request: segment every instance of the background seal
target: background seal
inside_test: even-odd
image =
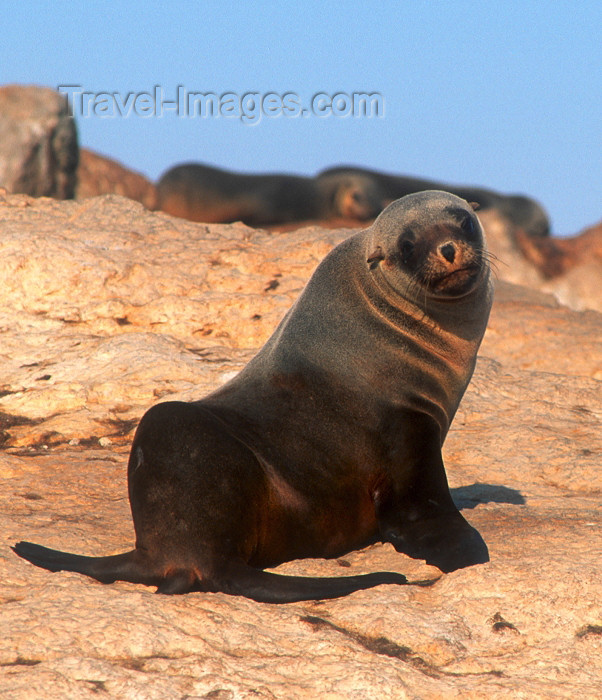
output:
[[[186,163],[175,166],[162,175],[157,184],[158,208],[169,214],[197,222],[214,223],[240,221],[252,226],[264,226],[298,221],[319,220],[342,217],[364,220],[374,218],[382,209],[382,200],[376,196],[376,187],[372,179],[358,173],[335,173],[316,178],[286,174],[258,174],[238,173],[197,163]]]
[[[324,177],[334,175],[360,176],[373,180],[372,197],[382,200],[384,207],[392,201],[412,193],[431,190],[445,190],[469,201],[478,203],[481,210],[495,209],[514,226],[522,230],[529,236],[538,238],[550,235],[550,219],[544,208],[536,200],[521,194],[506,195],[486,188],[443,183],[432,180],[400,175],[391,174],[359,167],[342,165],[323,170],[317,177]]]

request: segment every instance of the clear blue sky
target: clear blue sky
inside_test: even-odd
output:
[[[81,144],[110,156],[154,179],[174,163],[193,160],[245,171],[282,171],[310,173],[336,163],[350,163],[459,183],[479,184],[507,192],[525,192],[540,200],[551,214],[554,233],[569,235],[602,219],[602,3],[598,0],[569,1],[499,0],[492,2],[443,1],[277,2],[174,1],[170,2],[22,2],[4,10],[0,43],[0,84],[22,83],[46,85],[77,84],[89,93],[116,92],[125,101],[129,93],[152,92],[156,84],[163,88],[165,99],[174,99],[178,84],[189,93],[296,93],[305,107],[315,93],[379,92],[384,100],[384,117],[264,116],[253,126],[231,117],[138,116],[132,112],[128,117],[77,116]]]

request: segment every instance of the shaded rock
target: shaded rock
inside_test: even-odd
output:
[[[154,184],[146,177],[125,167],[116,161],[86,149],[80,149],[79,166],[77,172],[77,186],[76,195],[78,199],[82,199],[107,194],[118,194],[141,203],[150,210],[156,209],[156,192]]]
[[[486,232],[489,250],[493,255],[493,261],[498,278],[553,294],[560,302],[577,310],[588,309],[602,310],[602,292],[600,282],[602,278],[602,230],[600,226],[592,227],[574,238],[538,237],[527,236],[524,231],[511,225],[493,210],[478,213]]]
[[[545,279],[551,279],[565,274],[578,265],[586,264],[590,262],[602,263],[602,221],[595,226],[588,228],[577,236],[564,238],[533,239],[521,231],[517,231],[517,244],[523,254],[541,273]]]
[[[602,279],[602,223],[586,230],[577,236],[565,238],[530,239],[521,232],[517,232],[517,244],[522,254],[537,270],[540,278],[539,287],[544,290],[552,292],[562,303],[577,309],[591,308],[602,311],[602,292],[599,284]]]
[[[308,228],[280,236],[239,226],[203,226],[149,212],[138,204],[113,195],[74,203],[15,196],[0,201],[3,235],[0,241],[0,352],[3,368],[0,390],[0,476],[2,480],[0,579],[0,691],[8,697],[283,698],[516,698],[597,698],[602,680],[600,599],[602,408],[600,353],[601,314],[568,309],[547,293],[499,281],[490,323],[473,378],[443,448],[453,497],[487,541],[492,561],[446,575],[433,586],[382,586],[337,600],[270,606],[223,594],[156,595],[148,588],[122,582],[106,586],[75,574],[42,571],[15,556],[8,546],[21,538],[86,554],[110,554],[131,548],[133,540],[125,473],[131,432],[145,409],[161,400],[199,398],[238,371],[265,340],[322,257],[350,231]],[[391,546],[378,544],[334,560],[299,560],[278,567],[279,572],[326,576],[392,569],[419,581],[437,570],[397,553]]]
[[[67,199],[74,197],[78,159],[78,147],[75,121],[70,115],[67,98],[52,89],[43,87],[9,85],[0,88],[0,185],[10,192]]]

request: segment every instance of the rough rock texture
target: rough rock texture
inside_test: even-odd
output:
[[[118,194],[139,202],[152,211],[157,205],[157,196],[154,184],[146,177],[125,167],[116,161],[86,149],[81,149],[77,177],[77,186],[76,197],[80,199],[107,194]]]
[[[75,122],[70,115],[66,98],[52,89],[43,87],[10,85],[0,88],[0,186],[13,193],[23,193],[35,196],[51,196],[61,200],[74,197],[78,159],[78,146]]]
[[[351,231],[309,228],[279,236],[237,225],[203,226],[149,212],[139,205],[112,195],[73,203],[11,195],[0,200],[0,348],[3,370],[0,386],[1,477],[0,620],[0,695],[13,698],[65,697],[150,698],[598,698],[602,679],[602,546],[601,523],[602,314],[569,310],[547,294],[501,281],[476,371],[444,447],[448,476],[457,502],[488,543],[492,562],[446,575],[431,588],[383,586],[332,601],[271,606],[221,594],[154,595],[151,589],[121,582],[107,587],[75,574],[45,572],[16,557],[8,546],[21,538],[82,553],[102,554],[128,550],[134,543],[124,474],[132,430],[145,409],[162,398],[197,399],[239,370],[269,334],[324,254]],[[385,569],[404,572],[414,581],[437,571],[399,554],[390,545],[377,545],[335,561],[303,560],[278,567],[283,572],[329,576]]]

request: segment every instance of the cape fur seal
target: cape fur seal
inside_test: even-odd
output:
[[[337,166],[323,171],[317,177],[337,175],[361,176],[372,179],[377,191],[373,190],[371,196],[382,201],[386,204],[403,196],[421,191],[434,190],[445,190],[469,201],[478,203],[481,210],[494,208],[514,225],[532,237],[544,237],[550,235],[550,223],[548,215],[540,204],[532,198],[520,194],[506,195],[484,188],[461,185],[453,185],[420,178],[390,174],[353,166]]]
[[[123,580],[157,586],[159,592],[220,591],[266,602],[284,602],[335,597],[383,583],[405,583],[403,575],[384,572],[349,577],[311,578],[279,575],[261,570],[295,558],[336,556],[378,540],[391,541],[397,550],[435,565],[445,572],[488,560],[488,549],[478,532],[468,524],[451,500],[440,449],[471,375],[490,311],[492,293],[482,228],[470,205],[452,194],[433,191],[408,196],[391,204],[369,228],[349,238],[328,254],[264,347],[235,378],[200,401],[159,403],[144,415],[135,434],[128,466],[129,494],[136,536],[133,552],[97,558],[60,552],[22,541],[14,547],[17,554],[46,569],[78,571],[106,583]]]
[[[320,178],[283,174],[243,174],[195,163],[188,163],[173,167],[164,174],[157,183],[157,198],[159,210],[189,220],[210,223],[240,221],[253,226],[264,226],[296,221],[342,217],[363,220],[374,218],[382,209],[382,200],[374,195],[377,189],[372,179],[358,173],[333,173]]]

